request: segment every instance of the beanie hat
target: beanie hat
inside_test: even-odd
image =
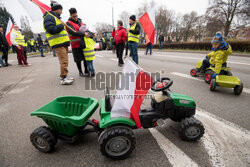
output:
[[[212,38],[214,39],[210,42],[213,44],[214,43],[220,44],[223,44],[224,41],[222,35],[219,33],[218,33]]]
[[[134,21],[136,20],[136,16],[134,15],[133,15],[128,18]]]
[[[58,10],[59,9],[63,9],[62,5],[55,1],[51,1],[51,4],[50,4],[52,11]]]

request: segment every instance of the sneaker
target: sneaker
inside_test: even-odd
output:
[[[65,78],[60,80],[61,85],[70,85],[75,81],[71,80],[67,79],[69,78]]]
[[[70,77],[65,77],[69,80],[75,81],[74,80],[74,78]]]

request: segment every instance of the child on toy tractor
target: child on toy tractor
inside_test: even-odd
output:
[[[203,61],[200,70],[197,75],[201,76],[204,75],[206,69],[210,67],[210,66],[214,66],[214,73],[211,78],[215,78],[218,74],[219,75],[222,68],[226,66],[226,62],[228,58],[228,56],[232,54],[232,49],[230,45],[224,41],[222,36],[220,32],[217,32],[212,41],[211,40],[212,48],[212,52],[209,53]]]

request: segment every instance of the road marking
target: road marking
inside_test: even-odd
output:
[[[182,77],[191,79],[204,82],[204,81],[195,77],[193,77],[189,75],[181,73],[176,72],[172,72],[171,74]],[[250,89],[246,88],[243,88],[243,92],[249,94],[250,94]]]
[[[110,58],[110,60],[116,61],[118,60],[114,58]]]
[[[150,128],[149,130],[151,133],[153,137],[154,137],[158,144],[165,154],[169,161],[173,166],[174,167],[186,166],[191,167],[198,167],[198,164],[195,162],[189,157],[181,150],[157,130],[154,128]]]
[[[203,82],[203,80],[196,78],[186,74],[176,72],[172,72],[171,74],[176,75],[182,77],[191,79],[201,81]]]
[[[185,59],[200,60],[204,59],[202,58],[198,58],[185,56],[181,56],[167,55],[154,55],[156,56],[170,58]],[[237,62],[231,61],[227,61],[228,63],[241,65],[245,65],[250,66],[250,64],[248,63]]]
[[[95,55],[98,57],[104,57],[101,55]]]
[[[204,146],[208,153],[213,166],[245,166],[245,165],[249,166],[250,162],[249,155],[250,157],[250,132],[246,129],[232,123],[216,116],[197,107],[196,116],[205,126],[206,132],[201,140]]]

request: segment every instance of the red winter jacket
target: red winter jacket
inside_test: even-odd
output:
[[[122,25],[119,29],[120,30],[115,31],[117,30],[113,30],[112,35],[114,37],[116,44],[123,43],[125,43],[128,37],[127,34],[125,27],[124,29]]]

